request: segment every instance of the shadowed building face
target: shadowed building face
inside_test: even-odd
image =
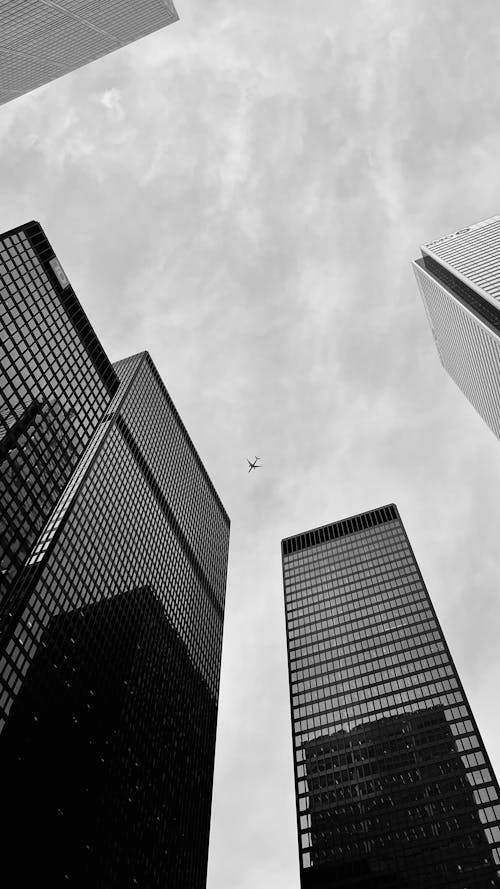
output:
[[[0,753],[4,767],[2,799],[10,814],[4,838],[5,847],[16,851],[29,835],[30,856],[18,869],[26,880],[42,874],[50,886],[162,886],[169,878],[179,885],[202,886],[204,881],[203,856],[198,855],[210,816],[213,762],[207,754],[207,739],[215,737],[217,704],[157,597],[148,588],[125,593],[53,618],[44,632],[0,739]]]
[[[284,540],[282,546],[294,747],[301,878],[302,889],[334,889],[352,887],[363,889],[483,889],[500,885],[500,811],[499,788],[395,505],[391,505]]]

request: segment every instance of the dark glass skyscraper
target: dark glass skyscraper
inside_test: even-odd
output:
[[[282,549],[295,769],[301,889],[483,889],[500,886],[500,802],[497,782],[396,507],[390,505],[283,540]]]
[[[120,384],[112,399],[103,404],[97,429],[24,564],[16,598],[8,598],[1,613],[0,658],[0,751],[2,802],[10,817],[3,833],[6,870],[15,868],[19,885],[126,887],[205,886],[229,532],[229,519],[148,353],[141,353],[116,364],[111,372]]]
[[[2,344],[0,370],[0,604],[9,594],[13,597],[28,555],[80,460],[118,386],[118,378],[91,327],[58,260],[38,223],[32,222],[0,236],[0,327]]]
[[[44,0],[3,0],[0,4],[0,104],[8,101],[110,53],[140,38],[172,23],[178,19],[172,0],[107,0],[100,2],[93,0],[59,0],[55,3]]]

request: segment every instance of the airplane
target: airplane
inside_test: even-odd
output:
[[[257,464],[260,459],[261,458],[256,456],[254,461],[252,463],[247,457],[247,462],[249,466],[249,468],[248,472],[250,472],[254,469],[261,468],[261,466]]]

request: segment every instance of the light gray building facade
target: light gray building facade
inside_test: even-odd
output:
[[[422,257],[412,263],[441,362],[443,366],[496,436],[500,438],[500,216],[495,216],[422,246]]]
[[[178,15],[171,0],[56,0],[0,0],[0,105],[7,102],[178,20]]]

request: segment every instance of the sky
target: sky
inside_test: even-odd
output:
[[[280,548],[282,537],[391,502],[397,504],[494,766],[500,774],[498,537],[500,524],[500,444],[440,366],[410,264],[420,245],[499,212],[500,91],[496,89],[500,58],[500,28],[496,2],[460,0],[317,0],[313,5],[283,0],[177,0],[180,22],[0,108],[0,231],[36,218],[42,225],[111,360],[148,348],[232,520],[209,866],[208,889],[299,889]],[[246,457],[262,456],[263,470],[247,474]]]

